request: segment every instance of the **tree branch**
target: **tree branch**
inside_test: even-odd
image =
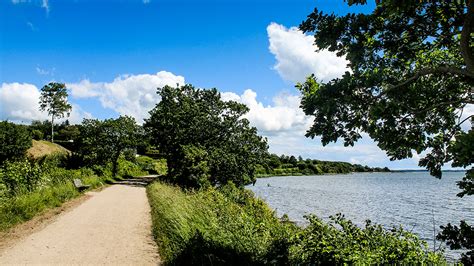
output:
[[[435,74],[451,74],[468,77],[474,79],[474,72],[470,72],[466,70],[451,66],[441,66],[434,68],[425,68],[420,70],[405,80],[395,85],[390,86],[384,91],[377,95],[377,99],[383,96],[389,92],[404,86],[408,85],[421,77],[428,75]]]
[[[461,54],[465,62],[467,69],[470,73],[474,73],[474,57],[472,53],[470,45],[472,29],[474,25],[474,0],[470,0],[468,3],[467,11],[464,19],[463,28],[461,32],[460,45]]]

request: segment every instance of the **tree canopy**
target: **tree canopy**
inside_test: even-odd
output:
[[[141,131],[134,118],[127,116],[121,116],[116,119],[107,119],[103,121],[95,119],[84,119],[81,127],[77,145],[78,147],[78,154],[84,163],[90,165],[100,164],[104,165],[111,161],[112,164],[112,173],[115,177],[117,173],[118,160],[121,154],[128,149],[135,149],[139,142],[141,134],[140,133]]]
[[[412,157],[414,152],[427,154],[419,162],[420,166],[427,167],[434,176],[441,177],[441,168],[445,163],[452,162],[452,166],[470,167],[474,160],[472,121],[470,130],[465,127],[474,114],[466,114],[466,108],[474,104],[473,92],[474,78],[474,55],[472,51],[474,36],[474,1],[378,1],[375,10],[369,14],[350,14],[339,16],[323,13],[316,8],[299,27],[303,32],[314,34],[314,42],[318,49],[327,49],[347,58],[349,70],[341,77],[322,83],[313,75],[297,86],[302,92],[302,107],[305,113],[314,117],[314,125],[307,131],[306,137],[321,136],[323,145],[342,139],[345,145],[352,145],[366,132],[392,160]],[[474,173],[472,167],[458,184],[462,190],[459,196],[473,195]],[[365,4],[366,0],[351,0],[348,4]]]
[[[40,111],[45,111],[46,110],[51,118],[51,141],[54,142],[54,118],[63,118],[66,114],[68,117],[72,107],[67,100],[68,95],[65,84],[61,83],[51,82],[43,87],[41,90],[40,103]]]
[[[168,86],[158,89],[161,100],[150,113],[150,118],[146,120],[145,127],[151,134],[151,143],[155,145],[167,160],[169,179],[186,187],[199,187],[226,183],[231,181],[240,186],[255,181],[255,168],[267,151],[268,147],[265,139],[257,135],[257,128],[249,126],[249,121],[242,117],[249,110],[245,105],[232,101],[223,101],[217,89],[198,89],[189,84],[176,88]]]
[[[32,146],[32,138],[26,127],[22,125],[17,125],[13,123],[6,121],[0,121],[0,166],[6,159],[15,159],[20,158],[25,156],[26,150]]]

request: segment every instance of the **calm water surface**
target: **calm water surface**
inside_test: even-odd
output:
[[[328,221],[330,216],[340,212],[359,225],[363,225],[367,219],[388,227],[401,225],[406,229],[416,233],[424,240],[433,246],[433,219],[436,226],[436,234],[439,230],[439,226],[449,222],[459,224],[459,220],[465,220],[469,223],[474,224],[474,196],[467,196],[463,198],[455,197],[460,190],[455,183],[464,176],[464,172],[445,172],[442,179],[434,178],[426,172],[395,172],[393,173],[358,173],[339,175],[305,176],[293,176],[262,178],[257,180],[255,186],[248,186],[259,197],[265,200],[279,215],[288,214],[290,219],[302,225],[306,223],[303,215],[313,213]],[[446,250],[448,257],[457,257],[457,253]]]

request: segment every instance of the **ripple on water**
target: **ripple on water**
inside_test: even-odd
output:
[[[426,172],[411,172],[406,173],[361,173],[338,175],[306,176],[288,176],[259,179],[254,186],[248,186],[259,197],[263,199],[281,215],[286,214],[298,224],[303,225],[307,223],[303,216],[312,212],[327,221],[330,216],[340,212],[360,226],[365,225],[365,220],[369,219],[386,227],[402,225],[406,229],[417,234],[430,245],[433,246],[433,219],[435,223],[435,230],[439,231],[439,226],[449,222],[458,224],[460,220],[465,220],[470,223],[474,223],[474,199],[470,197],[459,198],[455,196],[459,191],[456,182],[465,174],[460,172],[446,172],[441,180],[432,177]],[[459,252],[446,250],[448,257],[459,257]]]

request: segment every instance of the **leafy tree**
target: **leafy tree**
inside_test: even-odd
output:
[[[34,136],[42,137],[40,138],[43,139],[50,139],[51,129],[52,126],[51,121],[46,120],[42,121],[38,120],[33,120],[29,126],[29,128]],[[54,131],[56,131],[58,130],[57,125],[54,125]],[[37,131],[41,132],[41,134],[37,133],[33,133],[33,131]]]
[[[23,157],[25,154],[26,150],[32,146],[32,138],[26,127],[22,125],[17,125],[13,123],[6,121],[0,121],[0,166],[6,159],[17,159]]]
[[[323,13],[315,9],[300,26],[301,31],[313,33],[315,42],[319,49],[327,49],[347,58],[350,69],[342,77],[326,82],[318,81],[314,75],[307,78],[306,82],[296,85],[302,92],[302,108],[306,114],[314,116],[314,123],[307,133],[307,137],[321,136],[323,145],[342,139],[345,145],[353,145],[366,132],[392,160],[412,157],[413,153],[428,153],[418,164],[428,168],[433,176],[442,177],[441,167],[451,160],[454,166],[470,167],[474,157],[472,151],[473,131],[463,132],[461,125],[472,118],[474,114],[462,115],[466,106],[474,103],[473,93],[474,77],[473,31],[474,27],[474,1],[416,1],[378,1],[375,10],[370,14],[349,14],[342,16]],[[472,168],[458,184],[463,191],[458,196],[473,195],[474,174]],[[469,159],[457,164],[463,146],[472,148],[462,153]],[[348,4],[365,4],[366,0],[351,0]]]
[[[249,110],[245,105],[232,101],[226,102],[222,100],[219,92],[215,89],[208,90],[195,88],[191,85],[185,85],[181,87],[175,88],[168,86],[158,89],[161,100],[150,113],[150,118],[146,120],[145,127],[151,134],[151,144],[156,146],[167,160],[168,168],[168,175],[171,180],[186,187],[199,187],[226,183],[231,181],[240,186],[251,182],[255,180],[254,172],[257,165],[267,153],[267,143],[263,138],[257,135],[257,129],[249,125],[249,121],[242,117]]]
[[[54,118],[63,118],[66,113],[68,117],[72,107],[67,101],[67,97],[68,95],[65,84],[52,82],[43,87],[41,90],[40,103],[40,111],[47,111],[51,118],[51,142],[54,142]]]
[[[84,119],[84,120],[80,129],[80,136],[78,139],[78,153],[84,163],[88,165],[104,165],[110,162],[112,163],[112,172],[113,176],[117,175],[119,156],[125,151],[129,149],[135,149],[139,142],[140,136],[139,128],[134,118],[127,116],[121,116],[116,119],[107,119],[103,121],[92,119]]]

